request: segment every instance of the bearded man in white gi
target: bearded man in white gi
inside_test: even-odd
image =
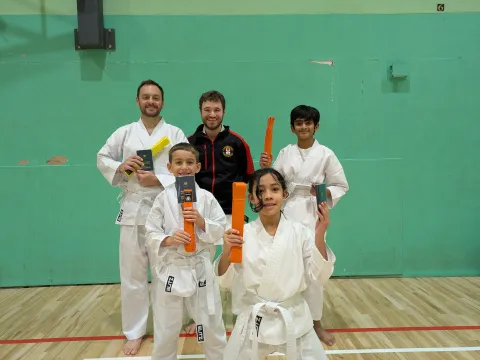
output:
[[[145,80],[138,86],[136,101],[142,115],[138,121],[120,127],[110,136],[97,155],[97,167],[108,182],[113,186],[120,188],[123,196],[116,222],[120,227],[120,243],[119,252],[122,306],[122,327],[127,340],[123,350],[126,355],[133,355],[137,354],[146,331],[149,308],[148,274],[149,258],[145,244],[146,238],[145,221],[155,198],[165,188],[176,181],[167,168],[169,149],[178,142],[189,142],[182,130],[167,123],[160,113],[164,105],[164,92],[161,86],[152,80]],[[144,165],[143,158],[137,155],[137,150],[148,150],[166,135],[171,142],[153,158],[153,171],[140,170]],[[125,173],[132,172],[130,176]]]

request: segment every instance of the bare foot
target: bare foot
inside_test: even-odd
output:
[[[142,342],[142,338],[134,340],[129,340],[125,343],[124,348],[124,354],[127,355],[135,355],[137,354]]]
[[[328,346],[331,346],[335,344],[336,340],[334,336],[321,327],[319,326],[315,326],[314,329],[316,333],[320,340]]]
[[[196,331],[196,325],[193,321],[188,324],[184,326],[184,333],[189,334],[194,334]]]

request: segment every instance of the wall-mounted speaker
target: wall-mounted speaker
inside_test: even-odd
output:
[[[115,29],[104,29],[103,6],[103,0],[77,0],[77,12],[78,28],[74,30],[75,46],[76,50],[96,49],[115,50]]]

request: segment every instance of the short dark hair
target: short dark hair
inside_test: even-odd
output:
[[[206,101],[219,102],[222,104],[223,110],[225,110],[226,102],[225,103],[225,98],[220,92],[214,90],[210,91],[209,91],[202,94],[199,100],[199,107],[201,111],[203,103],[208,102]]]
[[[171,164],[173,157],[173,153],[176,151],[182,150],[184,151],[188,151],[195,155],[195,156],[197,163],[200,162],[199,157],[199,153],[195,146],[191,144],[186,142],[181,142],[183,143],[178,143],[173,146],[169,151],[169,161]]]
[[[314,107],[313,107],[306,105],[299,105],[292,109],[290,116],[290,123],[292,128],[294,128],[294,122],[298,119],[311,120],[313,121],[315,126],[319,125],[320,119],[320,114],[318,110]]]
[[[156,82],[150,79],[146,80],[145,80],[140,83],[137,89],[137,99],[139,96],[139,94],[142,87],[148,85],[153,85],[157,87],[160,91],[162,95],[162,100],[164,100],[164,91],[162,87]]]

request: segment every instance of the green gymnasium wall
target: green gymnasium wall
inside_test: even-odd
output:
[[[96,153],[116,127],[139,119],[134,96],[139,81],[153,77],[165,87],[165,120],[182,127],[188,136],[200,122],[197,101],[202,92],[215,88],[227,95],[227,123],[250,143],[256,162],[262,149],[267,117],[275,115],[274,152],[296,139],[289,131],[289,110],[301,102],[319,107],[322,115],[318,140],[335,150],[344,166],[351,190],[332,212],[333,221],[327,240],[338,256],[335,276],[457,276],[480,275],[480,244],[478,232],[480,167],[479,157],[480,107],[480,1],[445,1],[445,12],[436,12],[437,1],[343,0],[256,1],[147,1],[105,0],[105,26],[116,29],[117,51],[74,51],[72,30],[77,27],[75,1],[3,0],[0,5],[0,136],[1,214],[0,287],[118,282],[118,227],[113,224],[118,210],[117,190],[110,187],[96,168]],[[46,161],[57,154],[69,158],[65,165],[48,165]],[[397,75],[407,75],[406,79],[389,79],[390,64]]]

